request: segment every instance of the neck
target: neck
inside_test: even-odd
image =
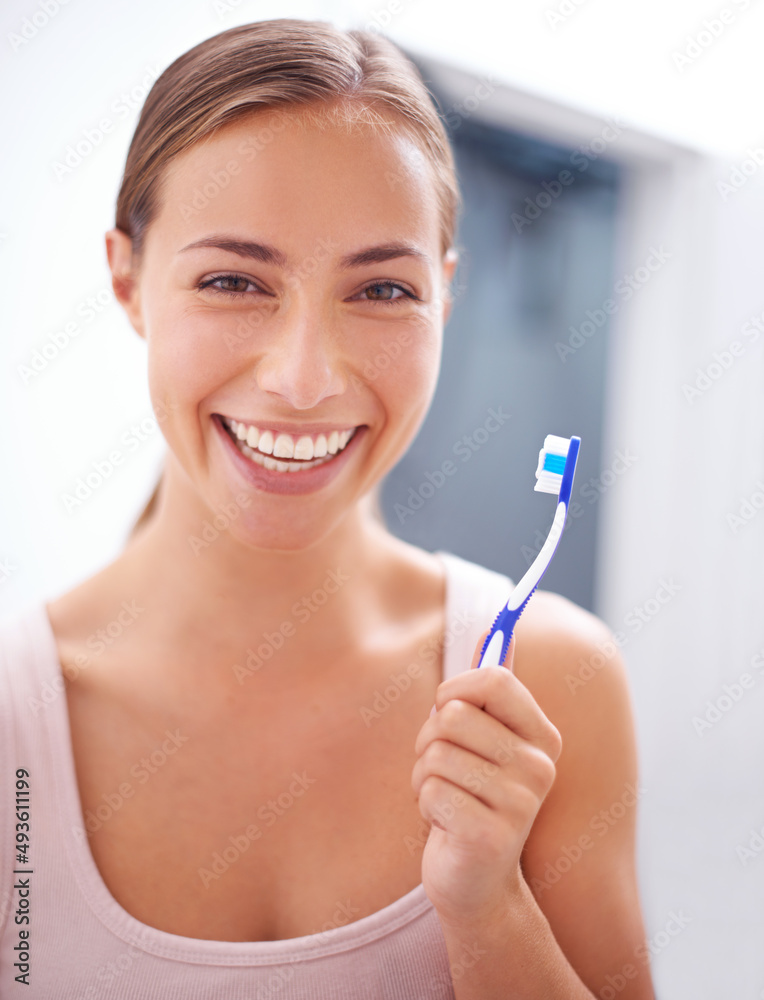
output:
[[[373,497],[368,494],[355,503],[332,529],[312,545],[292,550],[251,548],[235,538],[237,511],[232,507],[221,516],[207,506],[171,466],[167,466],[155,514],[128,545],[123,555],[122,579],[131,583],[150,613],[157,630],[175,642],[180,635],[207,657],[215,646],[224,657],[269,643],[279,643],[278,634],[286,637],[295,662],[304,661],[318,641],[326,652],[357,647],[380,602],[391,565],[405,546],[375,518]]]

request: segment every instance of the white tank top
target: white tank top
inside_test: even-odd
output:
[[[0,997],[48,1000],[261,1000],[453,1000],[454,994],[445,942],[437,915],[421,884],[383,909],[348,924],[340,914],[335,926],[315,934],[276,941],[230,942],[183,937],[142,924],[119,905],[102,880],[86,838],[74,763],[63,679],[52,632],[43,603],[35,603],[0,626]],[[475,645],[509,596],[512,584],[507,577],[450,553],[437,551],[446,571],[446,631],[444,637],[444,679],[469,669]]]

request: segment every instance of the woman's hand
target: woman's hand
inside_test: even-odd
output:
[[[417,760],[412,772],[412,784],[423,818],[432,824],[422,858],[422,879],[425,891],[442,919],[452,924],[487,921],[504,912],[512,896],[520,896],[525,886],[519,857],[540,807],[555,779],[555,764],[561,752],[561,737],[527,689],[512,672],[515,642],[514,635],[504,665],[476,667],[487,630],[476,645],[470,670],[443,681],[437,689],[436,711],[423,725],[414,744]]]

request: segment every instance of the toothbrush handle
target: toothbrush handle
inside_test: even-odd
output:
[[[511,637],[516,623],[539,583],[553,556],[563,531],[567,512],[567,502],[559,501],[547,539],[531,565],[512,592],[507,603],[497,616],[481,650],[481,658],[477,666],[488,665],[503,665]]]
[[[503,665],[516,623],[536,589],[535,585],[522,604],[517,608],[510,609],[506,605],[498,614],[487,637],[484,642],[481,652],[481,657],[477,665],[477,669],[484,665]]]

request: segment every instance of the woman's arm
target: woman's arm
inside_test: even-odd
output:
[[[513,672],[531,698],[535,711],[551,722],[561,738],[561,749],[554,763],[554,778],[546,793],[534,780],[534,759],[525,746],[494,780],[504,784],[475,790],[479,799],[496,807],[489,812],[478,802],[466,802],[464,812],[473,807],[473,828],[463,827],[474,844],[475,823],[485,822],[486,844],[491,844],[490,830],[518,828],[511,810],[504,810],[504,828],[498,826],[507,790],[520,802],[527,788],[543,798],[525,840],[516,877],[500,878],[504,887],[483,912],[462,918],[457,910],[438,911],[447,944],[457,1000],[582,1000],[611,995],[622,1000],[654,1000],[637,887],[634,854],[636,807],[642,792],[638,781],[633,723],[625,668],[610,634],[599,620],[559,596],[541,592],[534,597],[517,628]],[[524,692],[507,685],[507,707]],[[489,720],[473,715],[482,729],[487,735]],[[452,769],[449,780],[464,789],[464,785]],[[543,747],[543,730],[539,730],[538,747]],[[451,696],[465,698],[464,688]]]
[[[557,778],[539,812],[521,858],[524,876],[558,943],[580,977],[597,997],[615,995],[621,1000],[654,1000],[635,866],[636,817],[644,790],[638,776],[636,743],[626,667],[611,634],[601,621],[558,595],[543,593],[519,640],[514,670],[530,689],[541,709],[560,731],[564,748],[557,762]],[[534,656],[533,666],[527,669],[519,647],[524,638],[528,642],[527,660]]]

